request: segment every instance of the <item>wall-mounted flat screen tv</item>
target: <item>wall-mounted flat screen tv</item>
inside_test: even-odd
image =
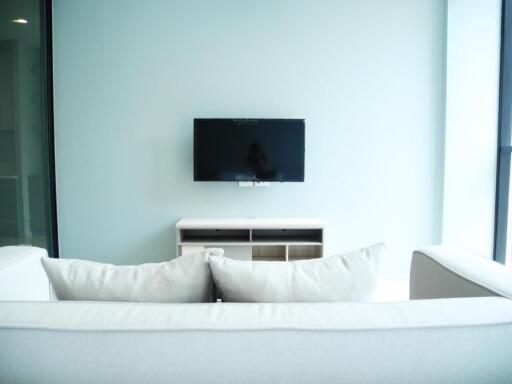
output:
[[[261,181],[284,182],[304,182],[305,144],[305,121],[301,119],[219,119],[198,118],[194,119],[194,181]]]

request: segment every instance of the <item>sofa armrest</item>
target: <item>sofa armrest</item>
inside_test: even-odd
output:
[[[50,285],[46,274],[42,267],[41,262],[41,257],[47,257],[47,251],[41,248],[29,246],[8,246],[6,247],[0,247],[0,300],[42,301],[46,301],[50,300]]]
[[[491,296],[500,296],[512,299],[512,270],[502,265],[477,254],[456,247],[444,246],[431,246],[414,251],[411,264],[410,287],[410,300],[421,299]]]

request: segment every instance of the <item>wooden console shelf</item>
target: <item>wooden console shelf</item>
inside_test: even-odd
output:
[[[177,255],[180,256],[207,248],[223,248],[227,257],[243,260],[266,261],[287,261],[302,260],[322,257],[323,253],[324,232],[323,223],[316,219],[181,219],[176,224]]]

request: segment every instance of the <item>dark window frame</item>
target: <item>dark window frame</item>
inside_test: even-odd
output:
[[[45,199],[48,203],[47,223],[47,245],[49,256],[55,258],[59,258],[57,215],[55,164],[54,125],[53,73],[53,45],[52,0],[40,0],[41,36],[41,48],[42,72],[44,75],[42,78],[43,124],[45,125],[46,132],[44,145],[47,151],[45,151],[44,166],[45,177],[43,179],[48,181],[45,187],[46,194]]]

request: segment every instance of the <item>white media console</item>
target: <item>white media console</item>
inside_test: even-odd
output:
[[[322,221],[315,219],[181,219],[176,224],[176,231],[177,257],[207,248],[223,248],[227,257],[243,260],[290,261],[323,257],[324,233],[324,227]]]

